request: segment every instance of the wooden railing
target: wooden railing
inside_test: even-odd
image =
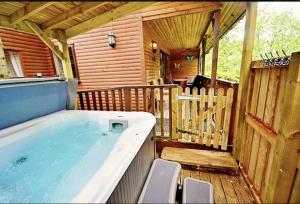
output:
[[[78,91],[78,109],[83,110],[90,110],[113,111],[139,111],[150,112],[154,115],[159,114],[160,122],[159,120],[160,125],[155,127],[160,128],[160,132],[159,136],[163,137],[172,135],[172,104],[171,106],[172,98],[172,89],[176,88],[178,85],[168,84],[166,85],[159,85],[137,86],[130,86],[116,87],[104,89],[94,89],[82,90]],[[164,108],[164,101],[168,101],[168,110]],[[166,116],[168,118],[167,125],[165,120]],[[167,130],[165,130],[165,126],[168,126]],[[168,131],[168,135],[164,134]],[[166,110],[169,111],[165,114]],[[155,134],[157,132],[154,130]],[[163,96],[167,96],[167,98]]]
[[[227,150],[228,140],[228,134],[230,121],[233,96],[233,88],[226,89],[228,94],[224,95],[224,89],[220,88],[217,90],[211,87],[206,94],[206,88],[201,88],[199,92],[197,88],[193,88],[191,96],[190,93],[190,88],[186,88],[184,94],[180,86],[174,95],[177,95],[176,100],[172,100],[173,109],[173,113],[176,117],[173,120],[173,126],[177,127],[176,133],[172,135],[172,138],[185,142],[193,142],[217,149]]]
[[[229,139],[231,111],[234,90],[231,88],[226,89],[220,88],[215,92],[214,88],[208,89],[202,88],[197,96],[198,91],[195,87],[193,90],[193,99],[183,99],[179,97],[189,96],[189,88],[186,89],[187,92],[183,93],[181,88],[176,85],[166,85],[130,86],[109,88],[105,89],[96,89],[82,90],[78,91],[78,109],[83,110],[118,111],[142,111],[149,112],[156,116],[157,120],[154,130],[155,136],[177,140],[184,142],[189,142],[201,144],[205,146],[226,150]],[[182,134],[182,131],[187,131],[187,133]],[[194,137],[196,133],[198,136]]]
[[[233,138],[235,130],[234,129],[236,109],[237,100],[238,90],[239,83],[237,82],[230,81],[221,79],[217,79],[216,82],[216,89],[223,88],[224,90],[224,94],[227,94],[227,89],[232,88],[233,90],[233,101],[232,105],[230,123],[229,132],[228,145],[233,145],[233,142],[234,138]],[[209,77],[200,75],[202,84],[207,90],[209,89],[209,85],[211,81],[211,77],[210,79]]]

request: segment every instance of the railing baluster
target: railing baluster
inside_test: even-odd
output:
[[[164,103],[163,99],[164,101],[163,96],[163,88],[158,89],[160,90],[160,108],[159,106],[160,115],[161,131],[161,136],[164,137],[164,109],[163,104],[164,106],[163,101]]]
[[[147,88],[143,88],[143,101],[144,111],[147,112],[148,110],[148,103],[147,92]]]
[[[151,88],[151,112],[154,116],[155,114],[155,99],[154,92],[155,94],[154,88]]]
[[[97,110],[97,106],[96,101],[95,93],[93,90],[92,95],[92,97],[94,110]]]
[[[136,111],[139,111],[139,97],[138,94],[139,96],[138,89],[139,88],[135,88],[135,95],[136,107]]]
[[[173,138],[173,135],[171,135],[176,133],[171,131],[174,129],[173,128],[172,124],[173,120],[172,115],[172,88],[169,87],[168,89],[169,91],[169,138]]]
[[[103,105],[102,100],[101,91],[98,91],[98,95],[99,107],[102,112],[103,109]]]
[[[178,100],[177,104],[178,108],[177,115],[177,125],[178,129],[181,129],[182,131],[183,127],[182,112],[182,106],[183,108],[182,103],[183,105],[182,100]],[[183,90],[182,92],[182,87],[179,86],[178,89],[178,94],[176,95],[181,96],[184,94],[182,94]],[[178,132],[178,139],[181,140],[182,138],[182,133],[180,132]]]
[[[90,104],[89,93],[90,92],[85,92],[85,95],[87,107],[88,110],[91,110]]]
[[[123,102],[122,93],[122,89],[118,89],[119,98],[120,106],[120,110],[123,111],[124,111]]]
[[[84,108],[83,95],[82,94],[84,93],[80,92],[77,94],[79,94],[80,108],[82,110],[86,109]]]
[[[107,111],[110,111],[109,101],[108,92],[106,89],[105,94],[106,108]]]
[[[112,100],[113,106],[113,110],[116,111],[116,105],[115,94],[115,90],[111,90]]]
[[[151,107],[151,111],[154,116],[155,116],[155,99],[154,92],[154,88],[150,88],[151,92],[151,100],[150,98],[151,102],[150,100]],[[156,127],[155,129],[156,125],[156,123],[153,128],[153,133],[155,137],[156,135]]]
[[[125,111],[131,111],[131,88],[125,88],[124,90],[125,104]]]
[[[192,108],[191,113],[192,123],[192,127],[191,129],[193,133],[197,132],[196,131],[196,116],[197,106],[197,102],[196,100],[192,100]],[[193,88],[192,91],[192,97],[196,98],[198,91],[198,89],[197,88]],[[195,142],[196,138],[194,134],[193,134],[192,133],[191,137],[192,142]]]

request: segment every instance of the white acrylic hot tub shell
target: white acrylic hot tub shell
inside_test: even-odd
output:
[[[6,145],[20,139],[23,131],[28,127],[28,131],[34,131],[34,126],[40,128],[44,124],[57,120],[62,121],[69,117],[92,117],[98,120],[108,128],[110,119],[117,120],[128,120],[128,127],[120,136],[117,142],[107,158],[95,174],[81,191],[81,192],[76,195],[71,202],[76,203],[105,203],[120,180],[133,159],[150,133],[155,123],[155,119],[152,114],[143,112],[130,112],[98,111],[61,111],[59,112],[47,115],[0,131],[0,146]],[[14,133],[17,133],[10,137],[8,136]]]

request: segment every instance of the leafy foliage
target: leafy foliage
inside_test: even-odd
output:
[[[275,15],[267,10],[266,8],[259,9],[258,12],[253,59],[256,60],[261,59],[260,55],[261,53],[265,59],[265,53],[267,53],[270,58],[270,52],[272,52],[274,57],[278,56],[275,54],[276,49],[282,57],[282,49],[289,55],[293,52],[300,51],[300,19],[297,19],[291,12],[285,12]],[[235,81],[239,80],[242,51],[245,21],[245,17],[241,21],[237,23],[233,29],[229,32],[220,40],[217,77],[228,80]],[[205,74],[210,77],[211,71],[211,62],[212,48],[209,54],[207,54],[206,61],[206,66]]]

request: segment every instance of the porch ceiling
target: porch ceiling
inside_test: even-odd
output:
[[[160,14],[162,18],[149,17],[149,12],[144,14],[144,23],[146,24],[158,33],[159,36],[168,44],[170,49],[178,49],[197,48],[199,45],[201,40],[206,33],[207,37],[207,45],[206,50],[208,50],[212,47],[213,39],[212,41],[213,33],[211,20],[213,15],[213,10],[217,10],[217,7],[213,8],[213,4],[214,5],[220,4],[220,2],[200,2],[194,3],[185,3],[185,8],[189,4],[193,4],[194,13],[192,9],[183,10],[181,14],[177,15],[167,14]],[[232,25],[243,15],[246,9],[246,2],[221,2],[221,16],[220,35],[222,36],[231,29]],[[155,7],[154,5],[143,10],[148,10]],[[159,11],[156,11],[156,15],[159,15]],[[177,8],[177,12],[179,12],[180,8]],[[164,18],[162,17],[167,16]]]
[[[28,32],[32,32],[32,30],[26,26],[25,20],[37,25],[51,37],[51,32],[56,29],[62,29],[66,31],[67,38],[75,36],[109,22],[113,19],[119,18],[128,14],[139,10],[154,3],[155,2],[86,2],[79,2],[75,1],[63,2],[30,2],[21,1],[17,2],[1,2],[0,7],[0,26]]]

